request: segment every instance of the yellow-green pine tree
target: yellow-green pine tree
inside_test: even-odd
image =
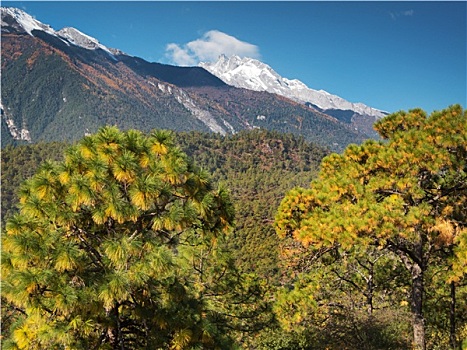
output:
[[[341,155],[333,154],[323,160],[319,178],[312,182],[310,189],[295,189],[288,194],[281,204],[276,219],[276,227],[279,235],[291,235],[306,246],[312,245],[316,248],[338,244],[346,250],[356,244],[365,246],[375,245],[395,253],[411,275],[411,303],[414,349],[426,349],[425,320],[423,313],[423,302],[425,295],[425,283],[424,276],[431,261],[443,250],[454,248],[456,255],[452,256],[456,269],[452,271],[456,278],[462,278],[465,273],[465,252],[461,248],[465,238],[467,189],[467,114],[460,106],[456,105],[428,116],[420,109],[395,113],[379,121],[375,127],[385,141],[368,141],[361,146],[351,145]],[[452,262],[445,259],[448,267]]]

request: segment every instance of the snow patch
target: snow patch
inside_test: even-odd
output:
[[[103,45],[96,39],[74,28],[70,27],[66,27],[56,32],[56,35],[64,39],[70,43],[76,46],[90,50],[95,50],[100,49],[107,52],[110,56],[114,58],[114,54],[110,49]]]
[[[157,87],[164,93],[172,95],[171,94],[173,93],[172,88],[170,85],[166,85],[159,83],[158,83]]]

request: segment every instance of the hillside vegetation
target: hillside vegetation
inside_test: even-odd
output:
[[[240,89],[225,85],[217,78],[200,67],[179,67],[147,62],[141,59],[122,54],[111,57],[103,50],[89,50],[73,45],[67,45],[56,37],[41,31],[35,31],[35,37],[13,31],[9,33],[2,32],[2,141],[2,147],[20,140],[33,142],[76,141],[106,125],[116,125],[120,130],[136,129],[146,132],[156,128],[187,132],[192,130],[225,134],[258,128],[302,135],[307,140],[340,152],[350,143],[359,143],[372,136],[315,109],[274,94]],[[28,135],[19,134],[20,129]]]
[[[351,146],[341,155],[334,154],[298,136],[263,130],[245,131],[229,136],[199,132],[167,133],[174,142],[202,171],[190,167],[199,178],[196,183],[211,188],[201,171],[209,173],[213,183],[227,189],[235,214],[232,221],[234,229],[212,241],[200,241],[193,250],[186,251],[174,235],[167,243],[171,250],[193,254],[193,266],[180,265],[183,282],[176,286],[166,281],[168,289],[160,289],[174,314],[179,315],[181,321],[164,321],[165,311],[161,311],[159,320],[175,330],[161,340],[162,348],[187,349],[197,345],[203,348],[215,348],[215,344],[234,349],[410,349],[413,345],[413,285],[409,261],[402,256],[414,246],[407,240],[413,236],[389,237],[389,224],[406,225],[409,233],[414,220],[423,220],[423,226],[435,222],[435,229],[427,229],[426,257],[422,311],[425,319],[425,349],[461,349],[467,338],[467,286],[465,282],[465,211],[466,205],[465,170],[465,113],[454,107],[430,118],[418,111],[393,115],[378,126],[384,142],[369,141],[361,146]],[[19,184],[32,176],[46,159],[61,161],[67,144],[55,142],[6,147],[2,152],[2,223],[15,214]],[[399,190],[412,184],[408,170],[399,174],[399,182],[394,183],[390,159],[396,170],[411,163],[396,157],[397,153],[404,157],[416,157],[433,162],[432,167],[442,166],[443,172],[411,168],[415,176],[423,176],[422,187],[426,197],[420,197],[420,191],[398,200]],[[2,304],[2,329],[8,329],[21,314],[7,302]],[[432,140],[439,149],[433,151],[451,159],[442,165],[417,148],[424,149]],[[419,215],[437,197],[444,199],[435,206],[443,216],[421,219]],[[442,131],[447,124],[460,130],[452,137]],[[174,192],[175,199],[184,191],[196,193],[191,184]],[[411,215],[401,213],[409,204],[420,206]],[[359,212],[374,196],[373,210]],[[386,162],[375,157],[387,147]],[[27,186],[41,184],[43,174]],[[180,287],[187,291],[177,304]],[[380,188],[363,191],[367,183]],[[166,180],[178,187],[176,179],[169,176]],[[77,147],[85,156],[88,145]],[[387,236],[368,238],[378,234],[378,228]],[[169,279],[180,277],[174,269]],[[25,197],[31,191],[24,187],[22,193]],[[310,191],[311,184],[322,192]],[[444,190],[442,198],[433,193]],[[198,323],[200,315],[205,315],[204,322]],[[47,164],[41,172],[54,168]],[[176,162],[169,165],[181,170]],[[153,146],[163,155],[163,148]],[[361,176],[369,177],[360,184]],[[198,299],[204,292],[207,299]],[[115,337],[108,334],[109,343]]]
[[[211,173],[214,181],[225,185],[231,192],[236,211],[236,229],[229,243],[234,252],[238,256],[237,263],[246,271],[255,271],[272,278],[277,276],[277,263],[278,239],[274,231],[273,222],[276,209],[286,191],[296,186],[306,186],[317,173],[320,161],[329,151],[293,135],[274,132],[255,130],[225,137],[216,134],[196,132],[177,133],[175,139],[182,149],[201,167]],[[41,163],[47,160],[63,160],[63,150],[68,144],[57,142],[16,146],[8,146],[2,150],[2,211],[4,220],[14,212],[17,201],[17,194],[20,183],[34,174]]]

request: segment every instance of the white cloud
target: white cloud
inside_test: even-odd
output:
[[[183,66],[195,65],[201,61],[215,61],[222,54],[227,56],[236,55],[244,57],[260,58],[259,49],[257,46],[240,40],[228,34],[216,30],[212,30],[207,32],[200,38],[182,45],[171,43],[166,46],[166,57],[171,63]]]
[[[195,65],[196,61],[192,54],[190,54],[186,48],[182,48],[177,44],[172,43],[167,45],[166,50],[166,57],[168,57],[171,62],[179,65],[186,66]]]

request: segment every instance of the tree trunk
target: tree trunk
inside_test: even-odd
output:
[[[407,253],[406,245],[393,245],[393,250],[398,254],[407,270],[411,273],[412,280],[411,301],[412,324],[413,330],[413,350],[426,350],[425,329],[425,322],[423,314],[424,279],[425,264],[423,257],[423,247],[422,240],[421,237],[419,242],[414,244],[413,249]]]
[[[454,282],[451,282],[450,287],[451,296],[450,313],[450,338],[451,348],[453,349],[457,349],[456,328],[455,309],[456,305],[456,287]]]
[[[373,266],[372,264],[369,270],[370,274],[370,275],[368,279],[367,280],[367,296],[366,294],[367,300],[367,312],[370,317],[372,316],[374,308],[373,304],[374,286],[373,279],[374,271]]]
[[[426,270],[426,262],[423,249],[425,237],[422,232],[419,232],[418,240],[409,245],[404,241],[400,240],[398,245],[394,245],[393,248],[398,254],[406,268],[411,274],[412,279],[411,302],[412,323],[413,331],[413,350],[426,350],[425,329],[425,321],[423,313],[424,283],[424,273]]]
[[[411,270],[412,276],[412,298],[411,303],[413,326],[414,350],[426,350],[425,333],[425,322],[423,314],[423,300],[424,282],[423,269],[418,263],[414,263]]]
[[[120,304],[117,303],[113,308],[111,312],[111,317],[113,315],[115,328],[109,328],[109,337],[112,348],[116,350],[124,350],[125,348],[123,336],[121,328],[120,318],[119,311]]]

